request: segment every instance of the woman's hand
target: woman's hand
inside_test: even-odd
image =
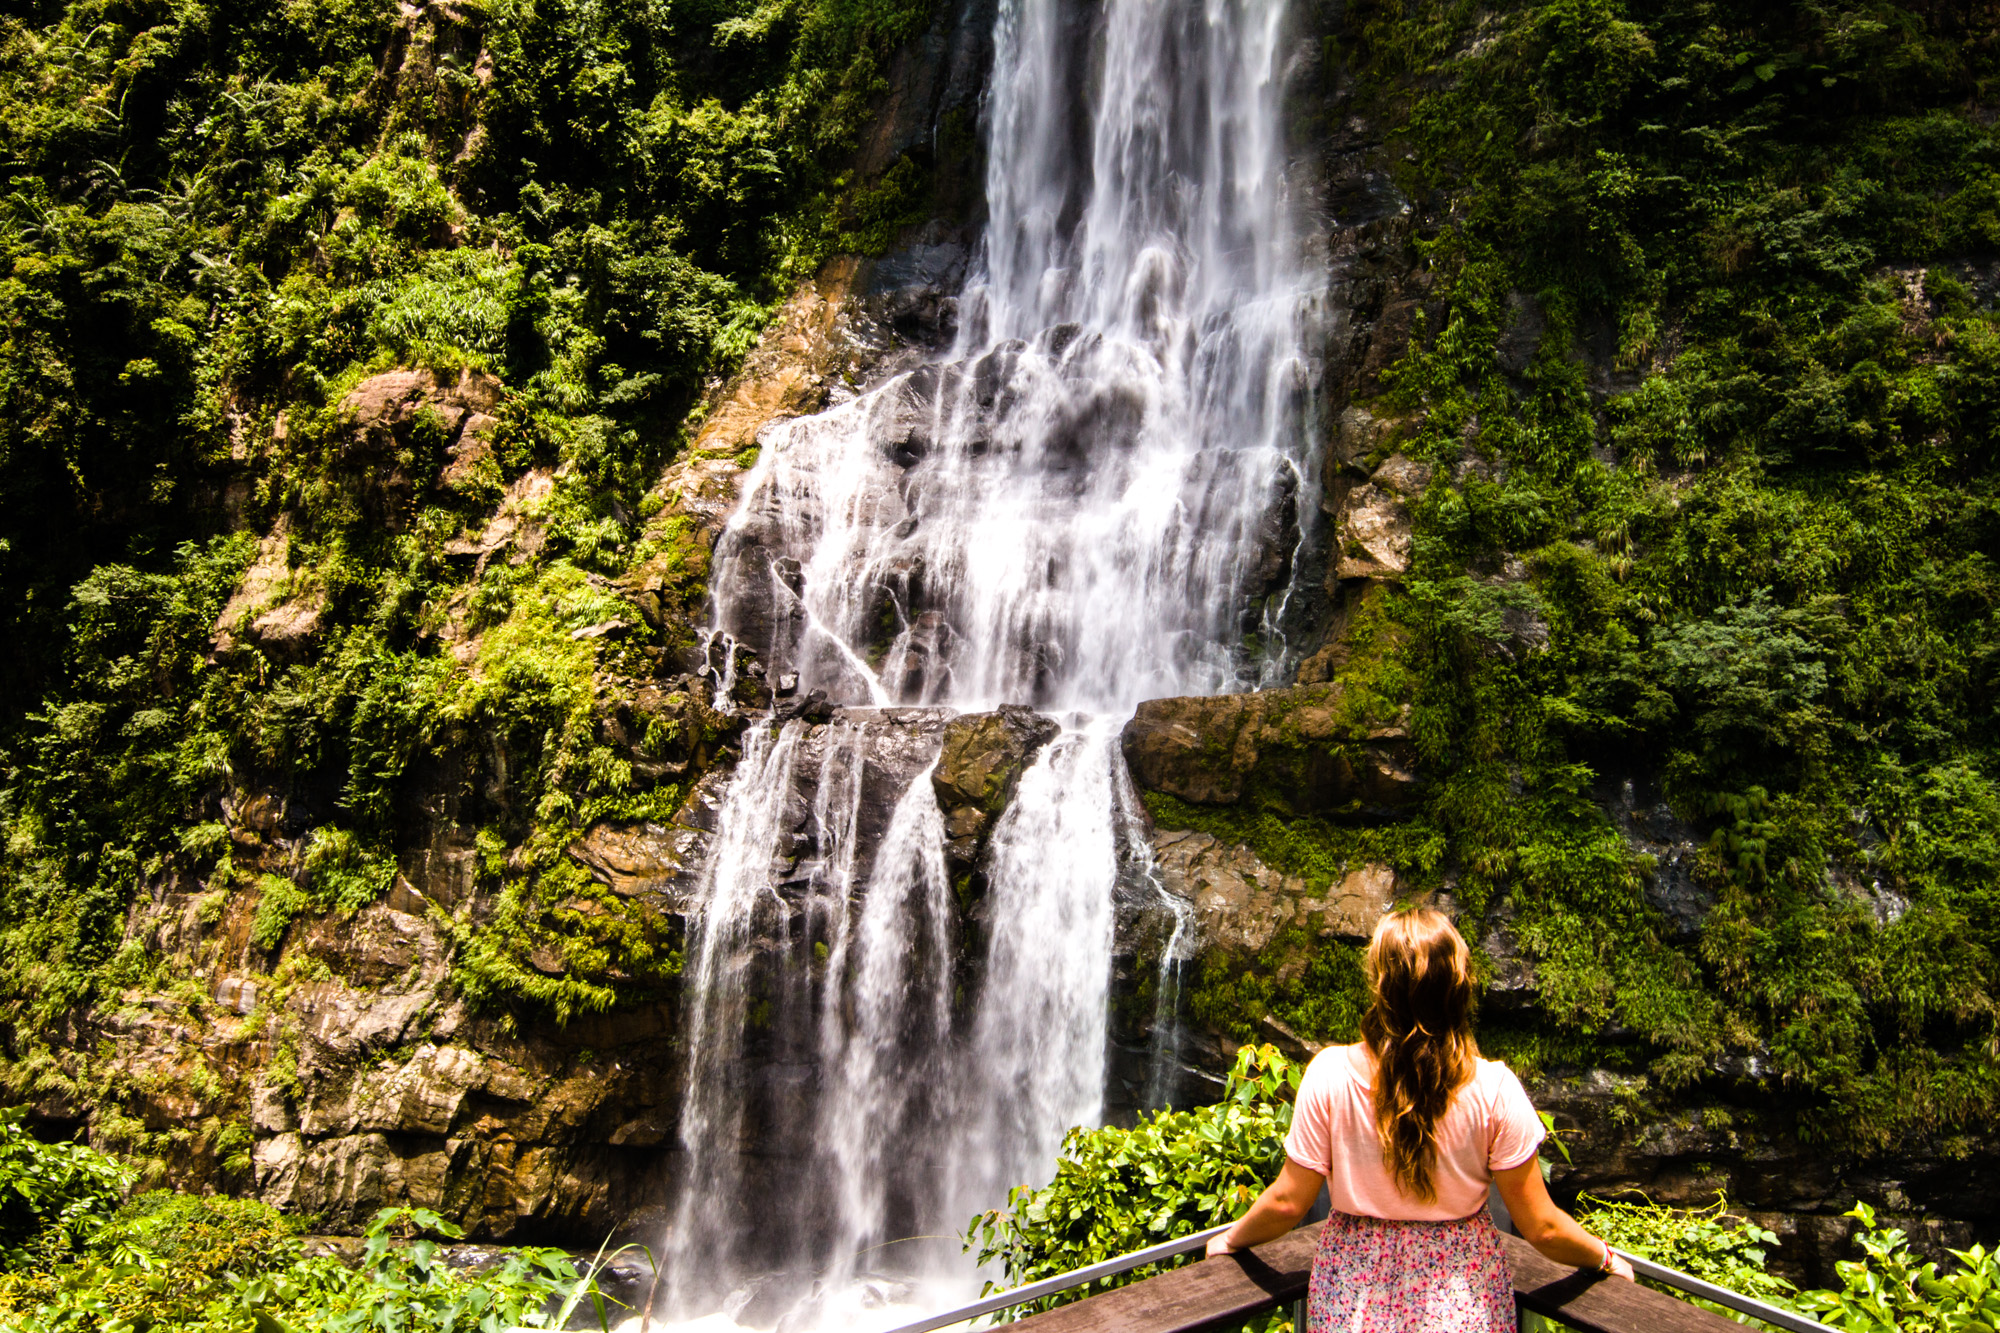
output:
[[[1219,1257],[1239,1252],[1237,1248],[1228,1241],[1229,1232],[1225,1232],[1211,1238],[1206,1247],[1206,1257]]]
[[[1518,1234],[1548,1259],[1584,1269],[1599,1270],[1609,1250],[1604,1241],[1586,1232],[1549,1197],[1536,1156],[1532,1156],[1517,1166],[1492,1175]],[[1629,1263],[1612,1253],[1609,1274],[1632,1282],[1635,1276]]]

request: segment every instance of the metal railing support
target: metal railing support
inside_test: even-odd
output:
[[[1838,1333],[1828,1325],[1656,1263],[1627,1251],[1613,1250],[1633,1266],[1635,1274],[1794,1333]]]
[[[1153,1263],[1205,1248],[1210,1239],[1228,1230],[1232,1222],[1164,1243],[983,1298],[978,1301],[892,1329],[888,1333],[925,1333],[1071,1289],[1102,1278],[1113,1276]]]

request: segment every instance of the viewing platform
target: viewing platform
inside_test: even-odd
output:
[[[1252,1249],[1186,1266],[1019,1320],[1013,1327],[1035,1333],[1220,1333],[1290,1305],[1302,1315],[1322,1223],[1314,1222]],[[1586,1333],[1730,1333],[1744,1326],[1713,1311],[1640,1284],[1562,1265],[1544,1257],[1518,1236],[1503,1233],[1500,1238],[1509,1257],[1518,1312]],[[891,1333],[929,1333],[1199,1249],[1226,1227],[1217,1228],[1012,1290],[896,1329]],[[1833,1333],[1828,1326],[1626,1254],[1640,1275],[1729,1306],[1789,1333]]]

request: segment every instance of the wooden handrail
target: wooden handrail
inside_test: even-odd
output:
[[[1204,1333],[1233,1328],[1249,1318],[1304,1298],[1321,1226],[1314,1223],[1246,1252],[1219,1259],[1206,1260],[1019,1321],[1014,1328],[1021,1333]],[[1544,1258],[1518,1237],[1501,1235],[1511,1263],[1518,1306],[1588,1333],[1743,1333],[1740,1324],[1652,1289],[1567,1267]]]

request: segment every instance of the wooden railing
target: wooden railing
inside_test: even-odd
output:
[[[1249,1251],[1180,1268],[1018,1321],[1009,1333],[1220,1333],[1280,1307],[1303,1303],[1321,1227],[1313,1223]],[[1585,1333],[1742,1333],[1742,1324],[1647,1287],[1554,1263],[1515,1236],[1502,1234],[1513,1272],[1517,1308]],[[1201,1247],[1220,1228],[991,1297],[981,1302],[897,1329],[893,1333],[925,1333]],[[1736,1307],[1794,1333],[1835,1333],[1825,1326],[1629,1256],[1643,1275]]]

